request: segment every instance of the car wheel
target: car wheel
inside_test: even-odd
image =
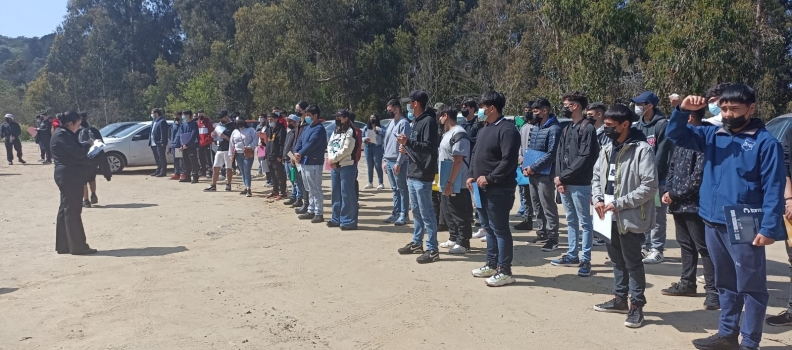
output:
[[[123,155],[117,152],[109,152],[106,156],[111,172],[114,174],[121,172],[125,166],[125,160]]]

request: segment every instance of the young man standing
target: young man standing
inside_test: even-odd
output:
[[[286,205],[292,205],[298,201],[302,202],[302,197],[300,188],[297,185],[296,179],[298,176],[296,168],[292,163],[289,155],[293,150],[296,140],[297,126],[301,121],[299,116],[293,114],[286,118],[287,124],[287,133],[282,154],[282,159],[285,171],[285,175],[291,185],[291,194],[286,202],[283,203]],[[292,169],[294,169],[295,176],[293,179],[291,176]]]
[[[307,197],[303,200],[309,203],[296,211],[300,220],[312,220],[311,223],[319,223],[324,222],[323,215],[323,204],[324,198],[322,190],[322,170],[324,162],[324,157],[328,141],[326,132],[320,121],[320,110],[318,106],[312,105],[305,110],[305,116],[304,121],[308,125],[301,134],[294,148],[294,153],[297,163],[301,165],[302,169],[303,182]]]
[[[161,109],[157,108],[151,111],[152,125],[150,135],[150,146],[154,155],[157,168],[155,172],[150,176],[157,177],[166,177],[167,167],[166,149],[168,142],[168,125]]]
[[[416,90],[410,93],[408,105],[408,110],[417,116],[414,121],[410,135],[402,134],[397,135],[400,152],[409,158],[407,172],[409,195],[414,218],[414,226],[413,241],[398,250],[398,254],[422,254],[416,260],[420,264],[433,262],[439,260],[439,250],[437,238],[437,224],[432,201],[432,183],[437,172],[438,142],[438,127],[434,110],[427,109],[428,95],[425,91]],[[425,233],[427,237],[427,250],[423,250],[423,240]]]
[[[181,179],[180,182],[198,183],[199,167],[198,156],[199,138],[199,129],[197,120],[193,118],[193,112],[189,110],[184,110],[182,116],[184,120],[182,127],[182,134],[187,142],[182,142],[183,158],[185,166],[185,178]]]
[[[36,138],[40,147],[42,152],[43,162],[42,164],[52,164],[52,155],[50,145],[52,133],[52,121],[50,117],[45,113],[40,116],[40,120],[37,126],[37,131]]]
[[[449,254],[463,254],[469,252],[472,233],[472,220],[473,212],[471,204],[472,200],[470,192],[467,188],[460,188],[458,193],[453,193],[454,185],[458,178],[460,187],[462,178],[467,178],[471,151],[469,137],[464,129],[457,124],[456,118],[458,111],[452,107],[445,107],[439,111],[438,120],[445,131],[440,144],[438,161],[441,169],[443,162],[452,162],[450,173],[447,182],[439,184],[442,196],[441,206],[449,229],[450,237],[448,241],[440,245],[441,248],[449,248]]]
[[[529,231],[533,229],[533,221],[534,211],[530,189],[530,185],[519,186],[519,192],[521,199],[521,207],[517,214],[524,220],[513,227],[517,230],[527,230]],[[535,101],[529,101],[524,107],[523,123],[519,130],[520,136],[519,163],[522,164],[523,160],[523,155],[530,146],[530,136],[536,123],[537,118],[534,118],[532,107]]]
[[[182,111],[175,111],[174,114],[173,125],[170,131],[170,143],[168,153],[173,155],[174,163],[174,174],[171,178],[171,180],[179,180],[184,177],[184,171],[183,158],[176,158],[176,150],[181,148],[182,119]]]
[[[205,116],[205,112],[201,109],[196,112],[198,117],[196,121],[199,133],[199,148],[197,148],[197,155],[200,168],[199,176],[207,177],[207,172],[210,170],[213,160],[211,149],[211,145],[213,141],[211,134],[214,130],[212,120]]]
[[[471,99],[463,102],[460,111],[465,120],[461,125],[471,139],[471,150],[475,147],[478,131],[483,127],[482,123],[477,114],[478,110],[478,105],[476,101]],[[479,238],[482,240],[486,240],[486,230],[480,221],[479,209],[475,209],[474,214],[476,216],[474,226],[481,228],[477,232],[473,234],[472,238]],[[475,205],[472,201],[470,205]]]
[[[302,170],[302,166],[295,161],[291,159],[284,158],[284,160],[289,162],[290,167],[296,168],[296,174],[294,182],[296,189],[292,191],[293,196],[294,197],[283,203],[285,205],[300,209],[307,206],[308,195],[303,182]],[[305,121],[305,112],[309,105],[306,101],[300,101],[295,106],[296,115],[299,117],[296,128],[294,130],[294,143],[286,152],[290,151],[294,152],[294,148],[302,133],[308,125]]]
[[[557,205],[555,201],[556,191],[553,180],[555,176],[555,169],[553,165],[558,147],[558,140],[561,130],[559,123],[555,115],[550,112],[551,108],[550,102],[543,98],[536,101],[533,106],[533,111],[535,118],[539,119],[538,125],[533,128],[530,138],[529,150],[535,151],[534,154],[541,155],[529,164],[522,164],[524,175],[529,176],[533,206],[537,216],[538,227],[536,231],[537,236],[531,243],[538,243],[545,242],[542,251],[550,252],[558,249],[558,214]]]
[[[483,267],[473,270],[472,274],[476,277],[487,277],[485,282],[488,286],[496,287],[514,283],[511,269],[513,254],[513,238],[509,226],[509,216],[515,200],[516,174],[519,159],[520,137],[514,124],[506,120],[502,113],[507,101],[502,94],[491,90],[482,95],[481,104],[485,114],[485,125],[479,131],[480,138],[473,153],[466,186],[472,193],[474,181],[478,189],[481,208],[480,212],[482,223],[487,223],[487,262]]]
[[[704,153],[704,168],[700,193],[699,214],[705,222],[705,239],[715,269],[715,286],[718,290],[721,312],[718,333],[707,338],[694,340],[693,345],[698,349],[735,349],[752,350],[759,349],[764,318],[768,301],[765,246],[772,244],[777,240],[785,240],[787,236],[783,225],[785,173],[782,146],[770,133],[760,119],[752,118],[757,108],[755,90],[743,84],[734,84],[725,89],[718,102],[721,111],[723,127],[709,126],[694,126],[687,124],[690,112],[706,107],[707,99],[699,96],[687,96],[674,112],[668,124],[667,136],[678,146]],[[745,206],[762,212],[757,231],[751,244],[733,244],[734,237],[727,232],[725,206]],[[739,319],[745,308],[742,324]],[[737,342],[742,333],[742,344]]]
[[[607,107],[605,104],[598,102],[588,104],[586,111],[586,117],[594,122],[594,126],[596,131],[597,139],[600,145],[603,146],[611,141],[604,133],[604,120],[603,116],[607,109]]]
[[[203,191],[216,191],[216,187],[220,174],[222,168],[225,167],[226,171],[226,182],[225,191],[231,191],[231,187],[233,172],[231,157],[228,153],[230,146],[230,139],[231,135],[235,129],[235,121],[230,118],[228,110],[221,110],[218,115],[219,121],[224,129],[222,133],[217,135],[217,129],[210,134],[214,138],[217,136],[221,139],[218,143],[218,148],[214,158],[212,177],[212,182],[210,186]]]
[[[655,218],[654,199],[658,189],[658,185],[654,154],[643,133],[631,127],[631,122],[636,115],[626,106],[618,104],[610,108],[604,116],[605,133],[612,140],[600,153],[593,171],[592,186],[592,199],[595,204],[594,209],[600,219],[605,219],[607,214],[612,215],[610,242],[606,245],[609,257],[613,264],[615,297],[610,301],[594,306],[595,311],[628,314],[624,325],[631,328],[639,328],[644,320],[642,309],[646,302],[644,292],[646,288],[646,279],[641,250],[645,232],[654,225]]]
[[[704,162],[703,153],[676,146],[673,152],[666,184],[662,198],[663,203],[669,206],[669,212],[674,216],[676,239],[680,246],[682,266],[681,278],[679,282],[672,283],[671,287],[661,290],[661,294],[669,296],[697,296],[697,268],[699,254],[704,268],[704,288],[706,295],[704,306],[706,310],[716,310],[720,308],[719,299],[714,283],[714,269],[710,255],[707,248],[704,231],[704,222],[699,215],[699,187],[701,186]],[[701,126],[705,112],[703,108],[690,113],[688,123],[693,126]]]
[[[568,226],[568,251],[559,259],[553,260],[551,264],[557,266],[572,266],[579,267],[578,276],[585,277],[589,276],[591,271],[591,255],[593,240],[593,223],[590,210],[591,194],[591,183],[594,165],[599,155],[599,145],[596,135],[596,131],[592,121],[588,120],[584,114],[584,109],[589,104],[586,94],[576,91],[568,93],[563,96],[563,114],[565,118],[569,118],[573,121],[562,130],[559,142],[559,147],[555,163],[556,175],[554,182],[556,188],[560,194]],[[578,258],[578,232],[582,232],[582,257]]]
[[[287,132],[284,120],[281,113],[272,113],[267,116],[269,127],[266,132],[267,138],[266,150],[269,166],[273,179],[273,190],[269,197],[278,201],[282,199],[286,196],[286,179],[285,168],[283,167],[282,156]]]
[[[0,126],[0,138],[5,138],[5,146],[7,155],[8,165],[13,165],[13,151],[16,150],[18,161],[22,164],[27,164],[22,158],[22,147],[19,138],[21,134],[21,127],[14,120],[14,116],[11,114],[5,114],[5,123]]]
[[[393,193],[393,204],[394,208],[390,217],[384,220],[385,223],[392,223],[396,226],[403,226],[408,222],[409,218],[410,199],[407,184],[407,170],[406,168],[408,156],[399,152],[399,144],[397,140],[397,136],[402,134],[407,135],[411,135],[411,127],[409,122],[406,117],[402,114],[401,107],[398,101],[394,99],[388,102],[387,109],[389,117],[393,119],[386,129],[386,134],[383,140],[383,167],[389,179]]]
[[[666,138],[667,118],[658,110],[659,98],[652,92],[647,91],[630,100],[635,104],[635,113],[639,119],[635,127],[642,132],[653,149],[655,154],[659,183],[661,187],[665,186],[665,182],[668,172],[670,156],[675,145]],[[666,240],[666,223],[667,205],[661,203],[656,209],[656,222],[654,227],[647,232],[642,253],[645,257],[644,262],[648,264],[658,264],[664,260],[663,253]]]

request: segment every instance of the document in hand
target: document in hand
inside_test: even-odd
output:
[[[611,242],[612,225],[614,224],[613,212],[609,211],[605,213],[603,218],[600,218],[593,206],[591,206],[591,212],[593,220],[593,230],[606,240],[607,242]],[[611,195],[605,195],[604,202],[606,205],[614,201],[614,197]]]
[[[367,130],[366,137],[367,138],[368,138],[370,143],[376,143],[376,131],[374,130]]]
[[[519,166],[516,170],[517,174],[516,178],[518,187],[519,186],[526,186],[530,184],[530,181],[528,177],[524,176],[523,171]]]
[[[89,150],[87,157],[91,159],[95,158],[100,152],[104,150],[105,146],[105,144],[100,141],[96,140]]]
[[[723,208],[726,221],[727,232],[732,245],[739,244],[752,244],[758,232],[763,213],[761,208],[754,208],[744,205],[736,205],[734,206],[725,206]]]
[[[479,188],[475,180],[472,184],[473,192],[476,208],[481,209],[482,207]]]
[[[531,167],[537,161],[548,153],[530,149],[525,151],[523,158],[523,164],[522,168]],[[548,162],[547,165],[541,168],[533,168],[531,169],[534,173],[546,175],[549,175],[550,173],[553,162]]]
[[[215,135],[214,140],[220,142],[218,141],[222,141],[222,137],[221,136],[226,129],[225,127],[220,124],[219,125],[215,127]]]
[[[292,160],[296,161],[296,158],[293,152],[291,151],[290,150],[287,154],[288,157]]]
[[[183,153],[182,149],[178,148],[177,147],[174,151],[174,158],[183,158]]]
[[[442,192],[449,181],[453,165],[453,161],[440,161],[439,181],[438,186],[440,192]],[[462,172],[460,171],[457,175],[456,179],[453,182],[453,193],[459,193],[461,189],[463,180]]]

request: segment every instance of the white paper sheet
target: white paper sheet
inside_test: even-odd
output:
[[[601,220],[593,206],[591,206],[591,212],[593,219],[593,230],[598,234],[609,242],[611,241],[612,225],[614,224],[613,217],[613,212],[611,211],[606,212],[603,218]],[[606,205],[612,202],[614,198],[612,195],[605,195],[605,203]]]
[[[377,139],[376,138],[376,131],[374,130],[367,130],[367,132],[366,137],[368,138],[370,143],[376,143]]]

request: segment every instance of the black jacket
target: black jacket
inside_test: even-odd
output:
[[[648,123],[644,121],[643,117],[633,126],[643,132],[648,142],[653,148],[655,154],[658,176],[661,186],[666,179],[669,169],[669,164],[674,145],[671,140],[666,137],[666,130],[668,123],[668,119],[657,109],[655,109],[653,118]]]
[[[593,169],[599,154],[599,144],[593,122],[587,119],[582,119],[578,124],[568,124],[561,132],[558,143],[558,149],[555,163],[556,169],[556,175],[564,185],[583,186],[590,186],[593,176]]]
[[[673,214],[680,213],[698,213],[700,197],[699,190],[702,185],[702,181],[704,165],[704,154],[702,153],[676,146],[673,152],[665,185],[664,192],[668,192],[672,200],[672,204],[669,207],[669,212]]]
[[[9,142],[9,136],[13,136],[17,140],[21,134],[21,128],[19,124],[13,121],[9,123],[8,122],[4,123],[0,126],[0,138],[5,138],[6,142]]]
[[[289,160],[288,153],[292,151],[296,143],[297,137],[296,139],[297,127],[290,132],[288,130],[287,132],[282,153],[282,157],[281,157],[283,161]]]
[[[471,148],[475,147],[475,144],[477,140],[479,130],[483,125],[478,118],[479,117],[475,117],[469,121],[466,121],[460,125],[464,128],[470,138]]]
[[[546,153],[545,155],[532,164],[524,164],[521,166],[526,167],[530,166],[535,173],[546,169],[550,169],[550,175],[555,177],[555,168],[553,164],[556,159],[556,153],[559,145],[558,141],[561,130],[560,124],[554,114],[551,114],[544,124],[537,124],[531,131],[531,136],[529,145],[529,149]]]
[[[407,177],[425,182],[432,182],[438,170],[438,162],[437,164],[439,146],[438,127],[435,111],[431,109],[428,109],[414,120],[411,133],[406,144],[409,162],[407,172]]]
[[[476,179],[484,175],[488,183],[487,188],[509,188],[513,189],[517,186],[516,175],[516,170],[519,165],[520,136],[515,124],[502,117],[494,123],[485,125],[478,130],[480,139],[473,149],[468,177]]]
[[[282,158],[283,151],[285,144],[286,133],[286,129],[280,122],[276,122],[274,127],[267,127],[267,140],[266,151],[267,159],[271,161],[277,161],[277,158]]]
[[[37,133],[35,139],[36,143],[44,142],[48,144],[52,135],[52,130],[51,132],[52,124],[48,119],[43,119],[45,120],[40,121],[37,127]]]
[[[87,155],[90,146],[79,143],[78,134],[72,132],[64,127],[59,127],[54,133],[51,139],[51,146],[55,168],[55,182],[60,187],[64,185],[75,186],[83,186],[86,182],[89,168],[94,165]]]

